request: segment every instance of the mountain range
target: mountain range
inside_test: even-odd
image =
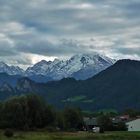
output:
[[[64,107],[66,105],[70,105],[79,107],[83,109],[84,110],[90,110],[95,111],[93,110],[108,109],[116,109],[121,111],[122,110],[130,108],[136,108],[136,109],[140,108],[140,61],[130,60],[119,60],[114,64],[92,77],[88,79],[84,80],[76,80],[73,78],[65,78],[59,81],[53,81],[46,83],[38,83],[29,79],[30,78],[19,78],[15,87],[14,88],[7,84],[2,85],[0,89],[0,98],[1,100],[6,98],[10,96],[17,95],[32,93],[37,94],[43,97],[47,102],[52,104],[57,107],[60,108]]]
[[[56,59],[53,61],[47,61],[43,60],[37,63],[31,67],[29,67],[25,70],[22,69],[16,66],[9,66],[6,64],[2,62],[0,62],[0,73],[5,73],[9,75],[16,75],[24,77],[28,77],[33,80],[37,82],[45,82],[49,81],[58,80],[65,78],[72,77],[78,80],[84,80],[89,78],[95,75],[101,71],[114,64],[115,62],[116,61],[112,59],[102,55],[96,54],[78,54],[80,55],[76,55],[67,60],[60,60]]]
[[[9,75],[23,75],[24,74],[24,70],[17,66],[10,66],[4,63],[5,62],[0,62],[0,73],[7,73]]]

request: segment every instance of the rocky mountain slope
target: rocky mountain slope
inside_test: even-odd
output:
[[[39,62],[32,67],[30,67],[25,71],[26,75],[31,76],[43,75],[44,76],[53,80],[59,80],[63,78],[72,77],[79,80],[83,80],[88,79],[88,78],[93,76],[101,71],[114,64],[115,61],[110,58],[96,54],[93,55],[89,54],[79,54],[81,55],[76,55],[72,57],[68,60],[64,61],[56,59],[53,61],[51,62],[50,60],[49,62],[45,61],[44,60]]]
[[[0,73],[6,73],[9,75],[19,75],[25,77],[25,76],[37,82],[45,82],[49,81],[58,80],[65,78],[72,77],[79,80],[83,80],[87,79],[91,77],[115,63],[115,61],[110,58],[97,54],[78,54],[80,55],[76,55],[65,61],[56,59],[53,61],[47,61],[43,60],[37,63],[31,67],[27,68],[28,69],[24,71],[24,70],[16,66],[9,66],[6,64],[2,62],[0,62]]]
[[[4,63],[5,62],[0,62],[0,73],[7,73],[9,75],[23,75],[24,74],[24,70],[17,66],[10,66]]]
[[[24,70],[16,66],[10,66],[2,62],[0,62],[0,73],[5,73],[9,75],[19,75],[25,77],[25,76],[37,82],[45,82],[49,81],[58,80],[65,78],[72,77],[79,80],[83,80],[87,79],[91,77],[110,66],[114,64],[115,61],[110,58],[96,54],[92,55],[86,54],[79,54],[81,55],[76,55],[72,57],[68,60],[64,60],[66,61],[56,59],[53,61],[47,61],[43,60],[37,63],[31,67],[27,68],[28,69],[24,71]]]

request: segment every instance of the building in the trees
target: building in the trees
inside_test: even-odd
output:
[[[85,129],[88,131],[99,132],[100,128],[97,122],[97,118],[95,118],[85,117],[84,119]]]
[[[128,131],[140,131],[140,119],[135,119],[137,120],[133,120],[126,123],[127,127],[128,127]]]

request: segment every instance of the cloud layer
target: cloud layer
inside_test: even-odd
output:
[[[119,0],[78,0],[22,0],[1,0],[0,3],[0,60],[12,64],[20,65],[25,67],[34,63],[42,58],[46,59],[46,60],[55,58],[56,57],[64,58],[71,55],[79,53],[87,53],[98,52],[117,59],[121,58],[125,58],[140,59],[140,0],[129,0],[125,1]]]

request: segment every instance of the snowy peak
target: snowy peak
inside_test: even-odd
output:
[[[108,57],[97,54],[78,54],[65,61],[60,60],[56,59],[53,61],[47,61],[43,60],[37,63],[32,67],[29,67],[26,71],[26,75],[32,76],[35,75],[43,75],[46,77],[50,77],[51,79],[58,80],[63,79],[61,78],[73,77],[77,79],[86,79],[93,76],[94,75],[105,69],[115,63],[115,61]]]
[[[10,66],[4,63],[5,62],[0,62],[0,73],[6,73],[10,75],[23,75],[24,74],[24,70],[17,66]]]
[[[0,62],[0,73],[6,73],[9,75],[16,75],[25,76],[31,78],[32,80],[37,79],[37,81],[41,82],[44,81],[49,81],[46,79],[55,80],[59,80],[65,78],[72,77],[79,80],[84,80],[89,78],[100,72],[115,63],[115,60],[112,59],[102,55],[96,54],[77,54],[79,55],[75,55],[69,59],[64,61],[62,60],[56,59],[53,61],[47,61],[43,60],[37,63],[31,67],[28,67],[26,71],[16,66],[10,66],[2,62]]]
[[[46,75],[50,73],[53,69],[53,67],[54,67],[60,62],[62,61],[60,61],[55,59],[54,61],[47,61],[43,60],[37,63],[32,67],[27,68],[26,73],[25,71],[26,75],[30,76],[35,75]]]
[[[96,54],[81,54],[73,56],[70,60],[75,61],[81,61],[81,63],[89,65],[87,64],[94,64],[100,62],[104,62],[112,64],[115,62],[114,60],[108,57],[102,55]]]

